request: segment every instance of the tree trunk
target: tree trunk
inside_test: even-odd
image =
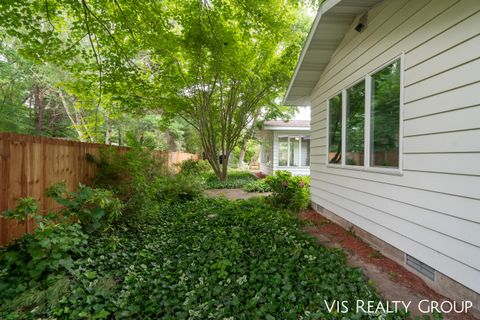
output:
[[[110,127],[107,123],[107,125],[105,133],[105,144],[110,145],[111,143],[111,136]]]
[[[34,100],[35,114],[35,130],[36,134],[41,134],[43,130],[42,121],[43,123],[43,117],[45,109],[44,92],[40,87],[38,84],[35,87],[34,97],[35,101]]]
[[[246,135],[243,139],[239,156],[239,163],[240,165],[243,164],[245,157],[246,149],[248,140]]]
[[[77,112],[73,111],[75,112],[75,118],[73,117],[72,112],[71,112],[64,96],[61,90],[59,90],[58,93],[61,99],[62,104],[67,115],[72,124],[73,127],[77,133],[78,137],[81,142],[85,142],[85,138],[83,133],[80,127],[82,124],[79,116]]]
[[[248,130],[243,139],[239,156],[239,164],[242,164],[244,161],[247,145],[248,141],[252,138],[254,133],[256,122],[257,122],[260,115],[259,111],[254,116],[251,127]]]

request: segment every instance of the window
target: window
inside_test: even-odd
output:
[[[383,168],[382,170],[396,169],[400,168],[400,123],[401,89],[401,59],[397,59],[374,73],[366,76],[363,80],[328,100],[328,163],[344,166],[352,166],[368,168]]]
[[[284,136],[279,138],[278,159],[278,165],[287,167],[288,166],[310,166],[310,136]]]
[[[299,164],[299,155],[300,157],[299,150],[299,137],[290,137],[289,142],[290,140],[290,160],[289,165],[292,166],[298,166]]]
[[[342,95],[340,94],[330,99],[329,104],[329,143],[329,149],[328,155],[329,163],[338,164],[340,163],[342,156]]]
[[[400,108],[400,60],[398,60],[371,76],[371,93],[370,132],[371,141],[370,154],[370,166],[390,167],[399,168],[399,130]]]
[[[364,132],[365,120],[365,81],[361,81],[361,82],[346,90],[346,143],[345,141],[346,148],[345,152],[346,154],[346,164],[349,165],[364,166],[364,142],[365,136]]]
[[[279,137],[279,145],[278,164],[280,166],[287,166],[288,164],[288,137]]]
[[[301,166],[310,166],[310,137],[308,136],[302,136],[301,139],[301,151],[300,155],[301,161]]]

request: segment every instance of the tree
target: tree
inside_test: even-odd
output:
[[[103,0],[37,0],[25,1],[5,0],[0,5],[0,28],[21,41],[23,53],[34,61],[55,63],[74,75],[78,82],[69,93],[78,98],[77,105],[94,113],[93,139],[98,140],[99,125],[104,125],[105,136],[111,139],[110,114],[126,113],[138,114],[148,110],[157,110],[163,115],[172,114],[180,117],[198,131],[203,152],[219,179],[226,180],[229,156],[249,126],[258,118],[259,110],[277,105],[275,101],[284,92],[311,20],[303,14],[306,1],[282,0],[186,0],[180,5],[174,0],[126,2]],[[77,90],[83,87],[89,90]]]
[[[165,71],[156,75],[166,101],[163,106],[165,110],[179,115],[199,132],[204,155],[220,180],[226,179],[229,158],[233,150],[244,134],[248,138],[251,129],[247,130],[249,124],[256,123],[263,109],[268,109],[278,104],[274,102],[282,93],[287,84],[298,54],[307,23],[298,25],[297,4],[280,1],[257,2],[203,1],[188,1],[181,9],[176,11],[176,18],[172,24],[174,28],[164,38],[170,45],[163,41],[158,51],[166,54],[160,69]]]

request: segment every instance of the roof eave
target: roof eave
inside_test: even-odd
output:
[[[291,79],[283,100],[283,104],[289,106],[294,106],[309,105],[310,101],[304,97],[299,98],[291,100],[291,102],[288,98],[294,82],[298,73],[306,53],[309,47],[317,28],[320,21],[322,15],[342,0],[326,0],[319,8],[316,16],[308,35],[307,40],[304,45],[296,65],[294,73]]]
[[[284,97],[283,104],[288,105],[297,106],[310,105],[311,95],[332,57],[357,17],[366,12],[383,0],[326,0],[320,7],[311,28],[304,46],[302,50],[294,72]]]

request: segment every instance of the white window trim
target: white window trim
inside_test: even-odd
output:
[[[331,96],[327,100],[326,121],[327,125],[326,130],[326,166],[330,168],[372,172],[395,175],[403,175],[403,130],[404,108],[404,79],[405,53],[404,52],[389,60],[380,66],[373,69],[360,79],[358,79],[348,86]],[[371,83],[372,75],[388,66],[396,60],[400,60],[400,96],[399,125],[399,168],[378,167],[370,166],[371,132]],[[346,137],[346,91],[363,80],[365,80],[365,125],[364,132],[365,136],[364,155],[364,166],[345,165]],[[331,99],[341,93],[342,98],[342,157],[341,164],[337,164],[329,163],[330,137],[330,103]]]
[[[277,138],[277,146],[278,144],[277,153],[278,153],[277,160],[277,168],[283,168],[287,169],[290,168],[307,169],[311,167],[309,166],[303,166],[301,165],[302,161],[301,154],[302,137],[309,137],[310,139],[310,135],[298,134],[286,134],[282,135],[278,135]],[[296,138],[294,137],[299,138],[298,157],[299,161],[299,165],[290,165],[290,138]],[[287,137],[287,166],[283,166],[279,165],[280,159],[280,138],[284,138]]]

